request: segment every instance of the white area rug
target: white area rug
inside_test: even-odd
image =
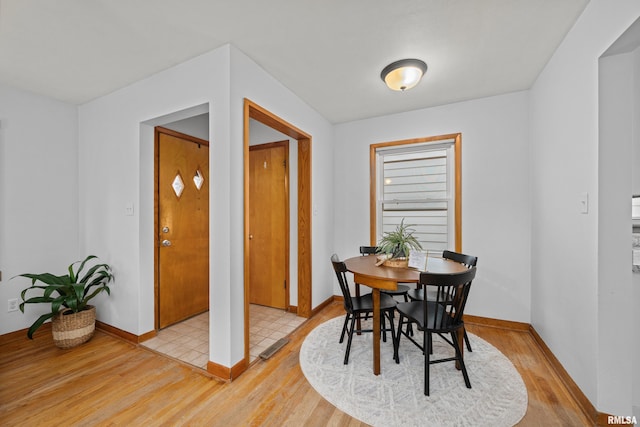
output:
[[[338,317],[330,320],[317,327],[305,339],[300,350],[300,362],[303,373],[315,390],[336,407],[355,418],[373,426],[513,426],[522,419],[527,409],[527,390],[521,377],[511,362],[497,349],[477,336],[469,334],[473,352],[465,352],[465,360],[472,388],[467,390],[461,372],[455,369],[455,362],[448,362],[430,365],[430,397],[423,395],[424,359],[419,349],[403,336],[400,345],[400,365],[393,362],[393,346],[389,336],[387,343],[381,342],[381,373],[378,377],[372,374],[372,333],[354,335],[348,365],[343,364],[347,337],[342,344],[338,343],[344,317]],[[453,355],[453,348],[434,335],[433,340],[434,350],[433,359]]]

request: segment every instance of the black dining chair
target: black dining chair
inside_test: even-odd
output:
[[[478,257],[446,250],[442,254],[442,258],[458,262],[469,268],[477,266]],[[418,301],[424,299],[424,290],[419,287],[419,288],[408,292],[408,296],[411,301]],[[472,348],[465,328],[464,335],[464,340],[468,351],[472,352]],[[435,291],[432,290],[427,292],[427,300],[433,300],[436,298]]]
[[[365,320],[364,316],[373,315],[373,301],[372,294],[368,294],[358,297],[352,297],[351,294],[346,274],[348,271],[344,262],[340,261],[338,255],[332,254],[331,261],[339,283],[344,300],[344,306],[346,313],[344,322],[339,342],[343,343],[344,337],[347,332],[348,336],[347,346],[345,351],[344,364],[348,364],[349,355],[353,337],[353,333],[372,332],[372,329],[366,329],[356,328],[356,320]],[[393,343],[396,339],[394,321],[394,313],[397,302],[391,296],[380,293],[381,329],[383,336],[383,341],[386,342],[386,332],[390,330]],[[389,327],[386,326],[385,315],[388,320]]]
[[[429,365],[437,363],[455,361],[459,363],[462,372],[466,387],[471,388],[470,382],[457,336],[458,332],[464,329],[463,315],[472,282],[476,274],[476,267],[472,267],[465,272],[453,274],[441,274],[425,272],[420,273],[420,282],[427,291],[434,290],[435,300],[425,299],[404,303],[399,303],[396,308],[400,315],[398,331],[394,345],[394,358],[399,364],[399,355],[400,339],[402,334],[421,350],[424,356],[424,394],[429,396]],[[432,348],[432,334],[436,334],[453,347],[455,356],[435,360],[431,360]],[[418,331],[422,331],[422,344],[417,341],[400,327],[406,322],[415,324]]]

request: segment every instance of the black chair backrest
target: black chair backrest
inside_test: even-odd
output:
[[[420,283],[426,287],[437,288],[436,296],[434,300],[423,300],[424,308],[424,324],[427,325],[428,312],[430,308],[446,312],[445,315],[440,315],[436,316],[435,329],[442,329],[453,328],[462,324],[462,318],[472,282],[476,274],[476,267],[470,267],[467,271],[454,274],[441,274],[425,272],[421,272],[420,277]]]
[[[334,270],[338,279],[341,290],[344,300],[344,306],[345,310],[349,313],[353,313],[353,304],[348,283],[346,275],[347,271],[348,271],[344,262],[340,261],[338,255],[333,253],[331,260]]]
[[[359,250],[361,255],[369,255],[376,254],[378,250],[378,247],[376,246],[360,246]]]
[[[465,265],[468,267],[472,267],[477,265],[477,257],[464,254],[451,251],[445,250],[442,256],[443,258],[455,261]]]

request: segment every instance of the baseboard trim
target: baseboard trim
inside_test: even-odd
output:
[[[138,343],[142,343],[153,338],[157,336],[157,331],[155,330],[153,330],[139,336],[138,337]]]
[[[10,332],[0,335],[0,345],[7,343],[14,340],[19,339],[23,337],[28,340],[27,334],[28,328],[22,329]],[[38,329],[34,334],[34,339],[43,333],[51,333],[51,322],[46,322],[38,328]]]
[[[222,381],[229,383],[238,378],[239,375],[246,371],[248,367],[244,359],[237,363],[237,364],[230,368],[226,366],[218,364],[212,361],[208,361],[206,370],[213,376]]]
[[[464,314],[463,319],[465,323],[498,328],[511,330],[522,331],[529,331],[530,325],[531,324],[520,322],[503,320],[470,315]]]
[[[310,318],[311,317],[312,317],[319,313],[321,310],[330,304],[335,300],[335,296],[332,296],[320,304],[314,309],[312,310]]]
[[[615,425],[621,425],[619,424],[610,424],[609,421],[610,417],[612,417],[612,415],[605,413],[597,412],[595,426],[600,427]]]
[[[152,338],[156,335],[156,331],[151,331],[139,336],[100,321],[96,319],[96,329],[106,333],[117,337],[134,344],[138,344]]]

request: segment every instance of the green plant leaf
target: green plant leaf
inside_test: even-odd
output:
[[[46,287],[44,290],[44,296],[49,297],[54,292],[58,292],[58,294],[63,294],[59,291],[64,291],[64,286],[58,285],[53,285]]]
[[[61,276],[57,276],[50,273],[34,274],[28,273],[26,274],[22,274],[15,277],[24,277],[32,279],[32,284],[35,284],[36,281],[40,281],[46,284],[52,285],[55,284],[63,285],[70,282],[67,275]]]
[[[57,314],[60,310],[61,307],[65,305],[66,300],[64,296],[59,296],[52,301],[51,306],[51,313],[53,314]]]
[[[92,278],[86,282],[88,282],[87,286],[94,286],[103,284],[107,284],[113,280],[113,275],[107,270],[104,269],[94,272]]]
[[[89,260],[97,258],[95,255],[89,255],[82,261],[77,271],[77,276],[80,276],[80,273],[83,269],[85,265]],[[85,278],[91,275],[92,274],[90,269],[90,272],[85,275]],[[80,280],[80,282],[82,282],[87,279],[82,279],[84,280]]]
[[[41,296],[37,296],[28,299],[23,302],[23,304],[47,303],[51,302],[55,299],[54,298]]]
[[[84,301],[87,302],[96,296],[103,291],[106,291],[110,296],[110,290],[108,286],[104,285],[103,287],[96,289],[89,295],[84,298]]]
[[[49,312],[40,316],[30,327],[27,332],[27,335],[29,339],[33,339],[33,335],[38,328],[47,320],[53,317],[53,313]]]
[[[81,280],[78,281],[78,283],[86,283],[91,277],[96,276],[98,277],[93,281],[100,281],[105,279],[110,280],[112,276],[108,271],[108,266],[105,264],[99,264],[92,267]],[[101,267],[103,270],[98,271]]]
[[[417,250],[421,250],[422,246],[413,234],[415,230],[412,229],[410,225],[404,225],[404,217],[394,231],[384,232],[382,238],[378,244],[378,252],[381,253],[391,254],[392,258],[403,257],[407,257],[411,249]]]
[[[25,299],[26,292],[32,289],[45,289],[48,287],[44,286],[31,286],[31,287],[24,289],[21,293],[21,297],[24,302]]]

